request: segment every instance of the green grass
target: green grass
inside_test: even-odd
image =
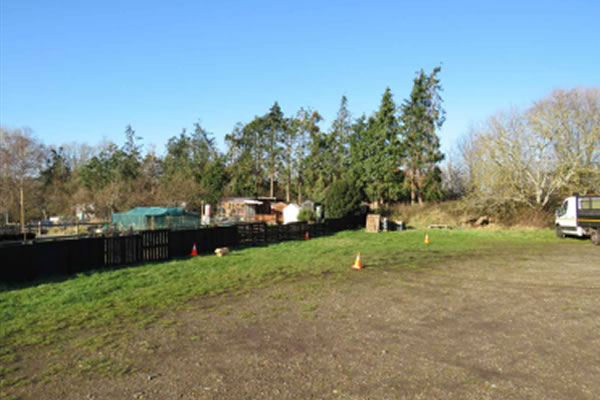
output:
[[[316,304],[306,304],[301,307],[301,311],[304,312],[308,313],[316,311],[318,309],[318,305]]]
[[[133,323],[143,325],[154,323],[163,312],[180,307],[190,300],[198,297],[238,292],[268,285],[281,280],[292,280],[329,273],[339,280],[355,272],[349,269],[358,251],[367,269],[359,273],[371,273],[381,268],[420,268],[449,257],[460,257],[485,251],[500,246],[516,246],[555,241],[551,230],[512,230],[490,231],[461,230],[443,231],[429,231],[431,245],[423,244],[425,231],[411,231],[371,234],[360,231],[343,232],[330,237],[282,243],[270,246],[234,251],[226,257],[202,256],[188,259],[78,275],[67,279],[24,288],[3,287],[0,295],[0,356],[8,362],[17,350],[31,346],[55,343],[59,341],[76,339],[81,331],[100,330],[117,332]],[[114,335],[104,335],[88,346],[95,347],[113,339]],[[112,369],[97,360],[92,365],[108,371]]]

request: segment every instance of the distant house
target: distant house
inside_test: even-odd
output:
[[[298,220],[298,215],[300,211],[301,207],[296,204],[292,203],[288,205],[283,209],[283,223],[286,224],[299,221]]]
[[[287,203],[279,202],[274,198],[268,197],[248,198],[250,197],[233,197],[220,200],[217,204],[215,216],[217,221],[222,223],[247,222],[265,222],[269,224],[283,223],[283,210],[287,205]]]
[[[261,201],[255,199],[242,197],[236,197],[234,198],[224,198],[217,203],[216,215],[217,219],[228,220],[234,222],[252,222],[256,220],[256,216],[262,214],[269,214],[268,205]]]
[[[276,222],[280,224],[283,223],[283,211],[288,205],[288,203],[284,202],[276,202],[271,204],[271,212],[275,217]]]

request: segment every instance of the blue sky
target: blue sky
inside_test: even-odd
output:
[[[600,86],[600,1],[436,1],[422,2],[384,1],[60,1],[0,0],[0,124],[10,128],[29,126],[45,144],[82,142],[94,145],[105,139],[123,144],[125,126],[131,124],[146,145],[154,144],[161,154],[168,139],[199,120],[215,137],[224,151],[223,138],[238,121],[246,122],[263,113],[277,100],[287,116],[304,106],[317,110],[326,118],[321,128],[328,129],[337,112],[342,94],[347,96],[353,116],[376,111],[386,86],[390,87],[398,104],[409,95],[414,75],[421,67],[428,72],[442,63],[441,79],[447,120],[440,133],[444,152],[449,152],[471,124],[482,121],[495,112],[513,106],[525,106],[559,88]]]

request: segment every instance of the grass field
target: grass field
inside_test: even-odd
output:
[[[360,231],[343,232],[333,236],[305,241],[287,242],[271,246],[238,250],[223,258],[210,255],[169,262],[136,266],[115,270],[88,273],[22,288],[4,287],[0,293],[0,347],[13,350],[32,345],[48,344],[75,337],[80,330],[109,326],[116,328],[124,323],[149,324],[164,311],[185,307],[188,300],[201,296],[210,296],[225,293],[233,293],[267,285],[272,282],[326,273],[337,273],[342,280],[359,251],[368,271],[380,268],[419,268],[448,257],[461,257],[504,245],[527,245],[554,240],[551,230],[458,230],[429,232],[432,243],[426,246],[423,242],[425,231],[411,231],[370,234]]]
[[[194,300],[212,298],[217,299],[249,292],[253,289],[274,287],[279,283],[299,283],[301,292],[307,284],[311,293],[317,293],[326,286],[318,286],[322,276],[327,276],[327,285],[346,283],[358,274],[377,275],[383,271],[426,268],[441,262],[473,258],[493,252],[497,254],[505,249],[512,254],[520,248],[542,246],[557,240],[551,230],[429,230],[431,244],[423,244],[426,231],[420,230],[371,234],[361,231],[342,232],[332,236],[304,241],[293,241],[262,247],[239,249],[222,258],[209,255],[174,261],[87,273],[24,286],[4,286],[0,288],[0,399],[4,389],[17,389],[34,383],[39,384],[63,376],[90,376],[116,377],[129,374],[135,369],[129,361],[113,356],[129,347],[134,333],[152,327],[169,330],[178,323],[170,314],[194,308]],[[350,268],[358,251],[366,267],[363,271],[355,271]],[[307,302],[300,311],[307,317],[314,316],[318,305]],[[76,352],[78,361],[70,365],[63,358],[70,352]],[[42,354],[49,359],[40,363],[33,362]],[[254,319],[255,311],[239,317]],[[105,351],[114,354],[108,358]],[[53,357],[64,361],[52,361]]]

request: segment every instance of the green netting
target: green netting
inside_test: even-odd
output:
[[[111,223],[122,230],[130,229],[137,230],[164,229],[188,229],[199,228],[201,224],[201,214],[193,212],[186,212],[183,208],[179,207],[166,208],[160,207],[136,207],[135,209],[120,213],[113,213],[111,216]]]

